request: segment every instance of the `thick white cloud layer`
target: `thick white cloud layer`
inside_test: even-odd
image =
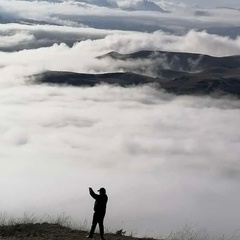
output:
[[[151,87],[125,88],[102,86],[90,88],[57,87],[30,85],[1,87],[1,120],[0,124],[1,160],[0,180],[2,194],[1,209],[16,215],[26,211],[35,213],[39,216],[45,213],[52,215],[64,212],[78,222],[90,221],[93,202],[88,195],[88,187],[92,186],[96,189],[104,185],[108,191],[110,200],[105,225],[112,229],[122,228],[142,234],[149,231],[154,235],[165,233],[180,228],[186,223],[204,227],[216,234],[230,233],[239,228],[239,215],[235,208],[240,200],[239,183],[240,176],[239,155],[239,145],[240,137],[238,129],[240,113],[240,105],[238,100],[230,99],[215,100],[210,98],[184,97],[174,97]]]
[[[21,214],[25,211],[41,216],[45,213],[55,215],[64,212],[78,222],[90,221],[93,202],[88,195],[88,186],[96,188],[106,186],[110,197],[106,225],[111,229],[123,228],[140,234],[161,235],[180,228],[187,223],[195,225],[199,228],[207,228],[212,234],[231,233],[239,228],[239,216],[235,208],[240,199],[239,186],[240,169],[238,164],[240,135],[238,129],[240,101],[228,98],[219,100],[209,98],[185,97],[175,97],[150,87],[131,88],[127,89],[105,86],[90,88],[56,87],[33,85],[23,77],[47,69],[86,72],[111,71],[122,69],[121,63],[93,59],[97,55],[102,54],[112,49],[123,52],[145,47],[156,41],[155,37],[162,38],[162,33],[115,35],[109,36],[104,39],[83,41],[70,48],[63,44],[51,47],[8,53],[1,53],[1,95],[1,119],[0,123],[1,139],[1,167],[0,182],[3,197],[0,209],[14,215]],[[191,32],[194,36],[213,38],[216,45],[217,39],[225,40],[224,50],[232,40],[200,33]],[[182,36],[181,41],[189,42],[188,36]],[[140,67],[143,62],[128,63]],[[127,41],[129,49],[125,49]]]
[[[163,92],[151,86],[124,88],[105,86],[82,88],[35,85],[27,76],[47,70],[86,72],[88,73],[120,71],[124,68],[135,69],[144,67],[147,74],[154,75],[154,66],[151,61],[114,62],[107,59],[101,60],[94,58],[110,51],[126,53],[142,50],[158,50],[191,52],[221,56],[240,54],[240,37],[231,38],[215,35],[203,31],[191,30],[216,26],[233,27],[239,25],[239,12],[231,10],[208,10],[209,16],[195,18],[193,10],[183,6],[171,14],[164,14],[144,12],[128,12],[117,9],[101,8],[74,1],[57,2],[45,1],[1,1],[1,10],[2,16],[1,22],[9,22],[0,26],[0,53],[0,106],[1,110],[0,131],[0,165],[1,211],[14,215],[20,215],[25,211],[41,216],[45,213],[55,215],[64,212],[78,222],[82,222],[86,219],[90,222],[93,202],[88,195],[88,187],[98,188],[102,186],[106,187],[110,198],[105,225],[111,229],[126,229],[137,233],[157,236],[179,229],[187,223],[208,229],[213,234],[232,233],[239,228],[240,217],[236,209],[240,199],[239,182],[240,177],[239,154],[240,137],[239,128],[240,106],[239,100],[226,97],[225,99],[213,99],[209,97],[177,97]],[[155,23],[173,30],[184,30],[181,34],[167,33],[163,31],[124,31],[117,25],[116,30],[89,27],[78,18],[100,17],[95,21],[102,23],[116,19],[125,20],[124,24],[135,22],[139,26]],[[178,6],[169,2],[157,1],[163,7]],[[164,58],[160,64],[164,65]]]

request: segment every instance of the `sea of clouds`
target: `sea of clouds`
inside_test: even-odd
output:
[[[152,64],[147,61],[137,61],[124,63],[107,59],[96,59],[97,56],[113,51],[128,53],[141,50],[158,50],[191,52],[221,56],[240,54],[240,38],[216,35],[196,29],[223,25],[227,28],[235,27],[239,22],[239,12],[227,9],[209,10],[211,16],[195,18],[192,10],[179,9],[171,13],[129,12],[118,9],[103,8],[72,1],[55,2],[39,1],[9,1],[2,0],[0,6],[1,17],[0,32],[0,107],[1,111],[0,126],[0,180],[1,198],[0,211],[13,216],[20,216],[26,211],[40,217],[46,213],[53,216],[64,213],[80,224],[86,219],[90,225],[93,205],[93,201],[88,194],[88,186],[92,187],[96,190],[103,186],[107,189],[109,200],[105,226],[111,230],[123,229],[140,235],[157,236],[181,229],[186,223],[198,228],[205,228],[214,235],[225,234],[232,234],[240,228],[240,218],[237,209],[240,199],[240,133],[239,129],[240,101],[231,97],[216,99],[209,97],[177,96],[161,91],[154,86],[148,86],[125,88],[104,85],[83,88],[42,85],[35,84],[30,76],[47,70],[70,71],[89,73],[111,72],[140,67]],[[125,18],[124,24],[137,23],[129,31],[118,25],[107,29],[81,23],[82,16],[89,18],[96,17],[104,21]],[[168,27],[171,31],[158,30],[143,32],[138,30],[144,19],[144,24],[157,24]],[[154,75],[150,68],[148,75]]]

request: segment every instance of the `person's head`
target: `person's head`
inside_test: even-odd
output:
[[[103,188],[101,188],[97,191],[101,194],[99,195],[102,195],[106,194],[106,189],[102,187]]]

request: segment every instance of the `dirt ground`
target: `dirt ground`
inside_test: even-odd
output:
[[[74,230],[57,224],[42,223],[40,224],[19,224],[11,226],[0,226],[0,239],[13,240],[24,240],[22,239],[31,240],[47,240],[45,239],[52,240],[87,240],[86,235],[87,237],[87,232],[78,230]],[[128,236],[124,236],[113,234],[106,234],[105,236],[106,240],[134,240],[138,239]],[[96,234],[92,240],[100,240],[100,235]],[[145,238],[141,238],[141,240],[148,240]]]

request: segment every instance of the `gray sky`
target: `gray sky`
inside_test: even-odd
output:
[[[230,7],[239,7],[240,5],[240,4],[239,0],[172,0],[172,2],[181,3],[192,5],[195,5],[207,7],[217,7],[221,6]]]

